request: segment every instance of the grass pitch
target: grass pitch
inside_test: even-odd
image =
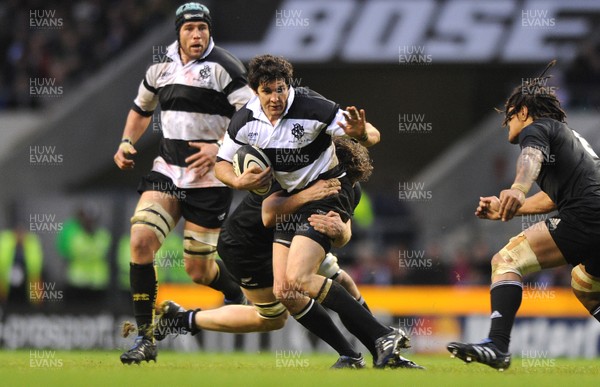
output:
[[[428,356],[406,355],[428,370],[329,370],[329,366],[336,361],[335,355],[305,354],[279,356],[275,353],[234,353],[228,354],[159,352],[157,364],[153,362],[127,366],[122,365],[119,360],[120,351],[77,351],[22,350],[18,351],[0,351],[0,373],[3,386],[185,386],[189,385],[206,386],[279,386],[283,387],[304,386],[444,386],[560,386],[575,385],[579,386],[597,385],[600,375],[600,361],[595,359],[546,359],[534,363],[527,359],[514,358],[510,370],[499,372],[480,364],[465,364],[448,356]]]

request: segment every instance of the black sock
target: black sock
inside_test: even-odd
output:
[[[362,296],[361,294],[357,300],[357,302],[363,306],[368,312],[372,314],[372,313],[366,302]]]
[[[599,305],[594,309],[590,311],[590,312],[593,317],[600,322],[600,305]]]
[[[346,321],[347,327],[351,333],[364,343],[363,340],[369,343],[374,343],[376,339],[390,332],[391,328],[385,326],[378,322],[369,311],[362,306],[347,292],[345,288],[336,282],[326,279],[319,295],[320,297],[323,292],[327,292],[325,296],[321,301],[322,305],[338,313],[342,321]]]
[[[198,308],[193,310],[188,310],[182,313],[180,319],[178,322],[178,326],[181,326],[185,328],[193,335],[195,335],[201,331],[201,328],[196,325],[195,320],[195,314],[202,310]]]
[[[153,338],[153,334],[151,328],[153,321],[155,308],[155,304],[158,285],[155,268],[153,263],[147,264],[141,264],[130,263],[130,284],[133,303],[133,310],[138,330],[138,334],[149,338]]]
[[[490,291],[492,315],[491,316],[491,327],[489,333],[489,337],[501,352],[507,352],[509,347],[511,330],[514,323],[515,317],[521,303],[523,290],[521,282],[517,281],[500,281],[493,284]]]
[[[292,316],[307,329],[328,344],[338,352],[340,356],[348,356],[356,358],[360,356],[352,347],[336,326],[331,318],[323,307],[312,299],[310,300],[303,310]]]
[[[215,259],[215,263],[217,264],[218,271],[216,276],[208,286],[223,293],[226,300],[233,301],[239,300],[242,296],[242,292],[239,285],[233,280],[231,275],[222,260],[218,259]]]

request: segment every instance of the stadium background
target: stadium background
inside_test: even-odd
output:
[[[338,252],[341,264],[357,281],[370,305],[382,320],[403,328],[413,335],[414,352],[423,353],[439,352],[450,339],[478,340],[485,335],[488,322],[487,289],[490,257],[511,235],[543,219],[528,216],[505,224],[479,221],[472,215],[479,196],[495,194],[511,183],[518,149],[507,143],[500,116],[494,112],[513,87],[538,74],[551,59],[559,59],[552,81],[565,103],[571,124],[599,150],[600,6],[596,1],[447,0],[413,1],[374,0],[302,1],[222,1],[206,1],[213,15],[215,41],[247,62],[254,54],[271,53],[285,56],[295,64],[294,85],[310,87],[344,106],[352,104],[365,108],[368,118],[382,132],[382,142],[371,150],[376,172],[364,188],[370,203],[356,216],[353,242]],[[112,160],[128,110],[147,65],[162,58],[166,46],[174,39],[173,12],[179,2],[98,0],[94,1],[8,1],[0,5],[0,48],[3,58],[0,80],[0,169],[3,183],[0,192],[0,230],[21,228],[37,236],[42,245],[43,267],[41,279],[24,283],[30,300],[12,305],[3,300],[0,322],[0,345],[4,348],[51,348],[55,349],[124,348],[129,344],[118,337],[118,323],[131,318],[126,285],[126,276],[128,219],[137,199],[135,188],[140,176],[149,169],[160,135],[160,120],[157,113],[138,147],[135,172],[119,172]],[[526,278],[523,306],[515,328],[513,354],[544,356],[598,356],[600,328],[569,293],[570,272],[567,268]],[[69,262],[62,256],[57,239],[80,209],[110,235],[103,258],[110,274],[103,284],[70,283]],[[180,338],[164,345],[186,351],[274,350],[329,351],[292,320],[284,330],[268,334],[230,335],[204,332],[198,339]],[[157,253],[162,298],[174,298],[189,306],[216,307],[222,302],[215,293],[188,284],[176,247]],[[560,345],[568,331],[571,346]],[[12,268],[0,267],[4,280]]]

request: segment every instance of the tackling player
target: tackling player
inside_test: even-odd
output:
[[[351,106],[344,112],[337,104],[306,88],[295,88],[291,86],[293,66],[283,58],[263,54],[250,60],[248,79],[256,96],[234,115],[227,131],[215,168],[216,176],[227,185],[236,189],[249,190],[265,186],[270,176],[271,168],[257,174],[248,169],[238,177],[234,172],[231,162],[234,154],[242,144],[255,145],[263,150],[272,162],[274,176],[288,195],[301,190],[318,180],[337,178],[341,181],[341,190],[339,194],[303,205],[293,216],[278,222],[273,248],[274,293],[297,321],[314,333],[329,326],[324,323],[326,312],[323,305],[334,311],[347,321],[349,330],[375,354],[374,367],[382,368],[393,359],[398,346],[404,337],[401,332],[381,324],[338,283],[317,274],[316,270],[331,246],[331,240],[313,227],[307,219],[313,214],[335,212],[346,222],[352,212],[354,191],[335,153],[332,137],[339,136],[353,137],[367,148],[379,142],[380,132],[366,120],[364,111]],[[349,356],[360,361],[358,352]],[[282,155],[293,155],[293,162],[288,162],[289,158]]]
[[[134,314],[139,334],[132,348],[121,355],[121,361],[125,364],[156,359],[157,352],[151,329],[158,286],[154,264],[154,255],[159,249],[164,239],[182,216],[185,220],[184,231],[184,259],[186,271],[195,283],[206,285],[223,292],[226,302],[237,303],[244,302],[243,294],[220,260],[215,260],[217,239],[220,227],[227,215],[233,192],[214,176],[214,165],[219,144],[234,112],[245,104],[253,94],[247,84],[245,67],[236,57],[214,44],[212,36],[212,21],[208,8],[198,3],[186,3],[177,9],[175,22],[177,40],[168,47],[165,62],[151,65],[147,71],[125,125],[121,143],[113,159],[120,169],[125,170],[135,167],[131,157],[137,153],[134,145],[146,130],[156,107],[160,102],[162,133],[159,154],[153,164],[152,171],[142,179],[138,189],[141,196],[131,220],[131,255],[130,278]]]
[[[201,329],[235,333],[270,331],[283,328],[288,314],[284,306],[274,297],[273,287],[272,244],[276,218],[293,212],[308,202],[322,199],[338,193],[341,185],[337,179],[318,181],[308,188],[290,196],[284,196],[277,192],[266,198],[250,192],[226,220],[219,236],[218,250],[221,257],[242,288],[248,300],[252,301],[254,306],[230,305],[210,310],[184,310],[172,301],[167,301],[161,305],[162,313],[154,336],[160,341],[169,333],[198,333]],[[352,140],[338,137],[334,140],[337,154],[356,190],[355,206],[360,199],[359,182],[367,180],[371,173],[372,167],[367,150]],[[314,227],[331,238],[335,247],[340,247],[349,241],[351,234],[350,221],[344,223],[336,212],[325,215],[313,215],[308,219]],[[318,273],[343,285],[353,297],[369,310],[353,280],[346,272],[340,269],[335,256],[329,253],[319,267]],[[397,354],[389,366],[393,368],[423,368]],[[360,368],[365,364],[351,361],[341,352],[340,357],[332,368]],[[323,341],[330,341],[329,336],[323,336]],[[328,318],[327,324],[334,323]],[[336,335],[337,327],[332,334]]]
[[[467,362],[477,361],[503,371],[510,366],[511,358],[509,351],[510,333],[522,299],[522,277],[527,274],[567,264],[573,265],[572,274],[572,288],[578,299],[595,318],[600,321],[600,260],[597,255],[600,250],[600,160],[587,141],[565,124],[566,115],[554,93],[546,84],[548,77],[543,75],[556,62],[552,61],[538,78],[531,80],[526,87],[518,86],[506,101],[504,126],[508,126],[508,141],[521,146],[521,153],[517,161],[516,177],[510,189],[503,190],[498,197],[482,197],[475,214],[480,218],[485,219],[508,221],[516,215],[542,214],[557,210],[559,215],[530,227],[515,237],[492,258],[491,311],[491,326],[488,337],[478,344],[450,343],[447,348],[453,355]],[[541,189],[540,193],[525,198],[535,181]]]

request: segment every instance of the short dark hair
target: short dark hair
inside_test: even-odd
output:
[[[545,76],[546,72],[557,62],[553,59],[547,66],[540,76],[532,79],[515,88],[512,93],[508,98],[503,109],[497,109],[497,111],[504,114],[503,126],[507,125],[511,118],[521,110],[523,106],[527,107],[528,113],[534,120],[545,117],[554,119],[561,122],[565,122],[566,118],[566,114],[562,108],[560,102],[556,96],[553,87],[547,86],[547,80],[552,76]]]
[[[250,87],[254,90],[257,91],[260,85],[281,79],[285,81],[288,86],[293,75],[293,68],[290,62],[282,57],[267,54],[254,57],[249,63],[248,79]]]
[[[355,140],[344,137],[334,137],[333,141],[336,149],[336,154],[340,163],[346,171],[346,175],[352,184],[359,182],[364,182],[368,180],[372,174],[373,168],[372,162],[367,148],[361,145]]]

